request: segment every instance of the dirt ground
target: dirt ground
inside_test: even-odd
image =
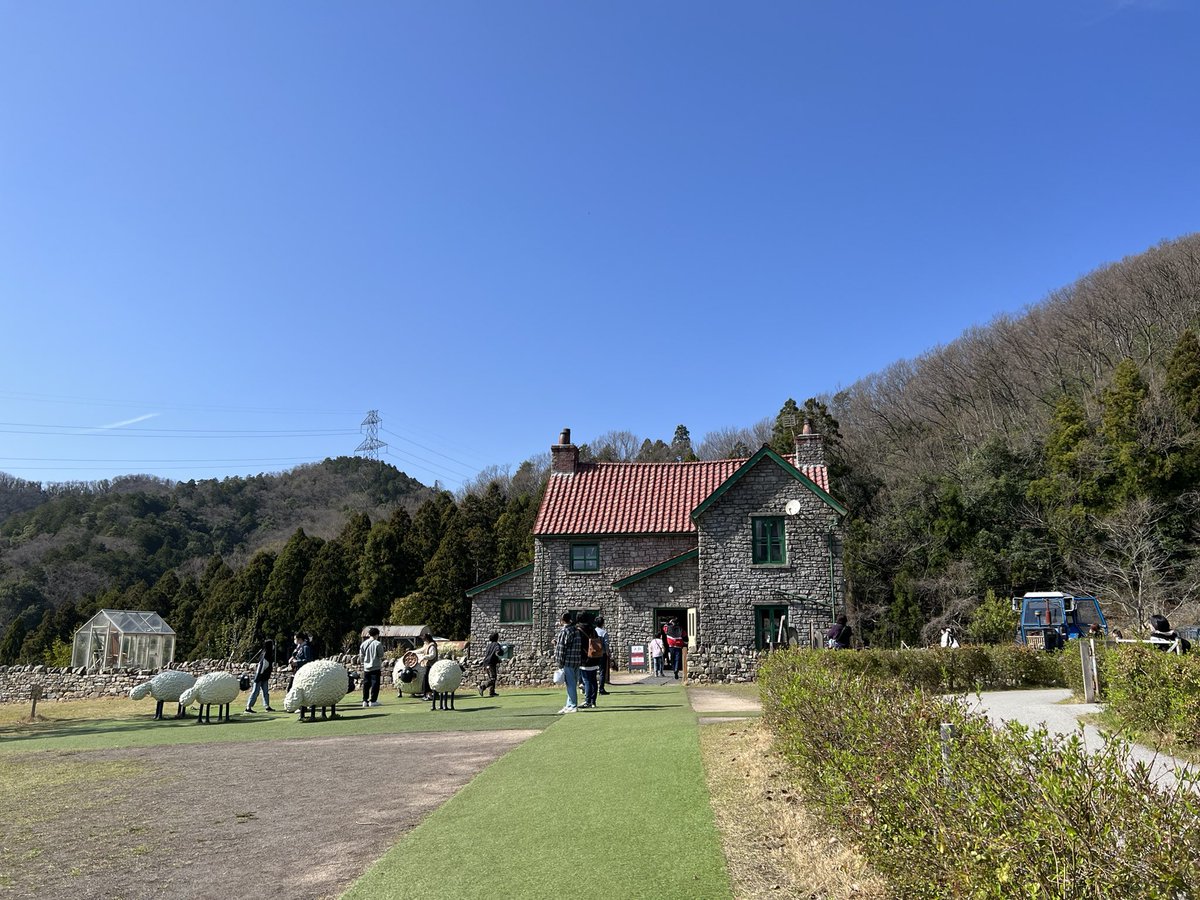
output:
[[[56,768],[96,773],[37,788],[36,807],[10,811],[0,820],[1,898],[69,896],[77,900],[134,900],[169,897],[190,900],[283,897],[294,900],[337,896],[400,837],[494,760],[537,731],[494,731],[301,739],[280,742],[217,743],[83,752],[51,752],[5,757],[4,766],[27,767],[30,780],[41,779]]]

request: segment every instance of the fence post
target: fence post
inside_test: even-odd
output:
[[[1085,641],[1080,641],[1082,673],[1085,703],[1096,703],[1097,687],[1097,675],[1095,655],[1094,639],[1089,638]]]
[[[34,683],[31,687],[31,695],[32,703],[30,717],[31,721],[36,719],[36,708],[38,701],[42,697],[43,691],[42,687],[40,683]]]
[[[940,728],[940,736],[942,760],[942,781],[944,786],[949,786],[950,782],[951,762],[951,749],[955,733],[955,729],[953,723],[941,723]]]

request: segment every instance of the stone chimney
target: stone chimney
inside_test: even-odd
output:
[[[796,467],[802,467],[808,465],[826,465],[826,460],[822,436],[813,432],[810,420],[805,418],[801,432],[795,436],[796,450]]]
[[[552,445],[551,450],[552,461],[551,472],[555,474],[573,475],[578,467],[579,450],[571,441],[570,428],[564,428],[561,433],[557,444]]]

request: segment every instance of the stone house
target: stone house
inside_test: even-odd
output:
[[[844,507],[830,495],[822,441],[806,423],[793,455],[781,456],[765,445],[747,459],[665,463],[581,462],[568,428],[552,448],[551,475],[534,525],[535,562],[468,590],[472,606],[472,641],[481,641],[494,631],[514,647],[514,660],[505,668],[511,681],[536,683],[547,679],[553,668],[549,649],[563,611],[589,611],[604,615],[618,663],[624,668],[630,645],[644,644],[670,616],[691,626],[691,674],[716,680],[752,673],[759,652],[778,639],[785,624],[805,643],[811,630],[827,628],[844,598],[842,551]]]

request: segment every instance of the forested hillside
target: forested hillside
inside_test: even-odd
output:
[[[1025,311],[970,330],[954,342],[865,378],[835,395],[785,403],[778,417],[710,433],[694,448],[687,427],[678,425],[670,442],[612,430],[580,447],[584,459],[653,461],[739,457],[768,442],[788,453],[793,439],[787,415],[805,413],[828,441],[832,489],[850,508],[846,560],[850,612],[862,635],[873,643],[926,642],[944,624],[960,625],[975,639],[1011,639],[1008,596],[1039,588],[1097,592],[1110,616],[1128,627],[1161,610],[1181,625],[1200,621],[1200,340],[1200,236],[1189,236],[1100,269]],[[0,662],[61,660],[73,629],[100,606],[152,609],[165,615],[180,635],[179,656],[238,656],[263,637],[283,637],[298,626],[313,632],[323,653],[355,643],[356,629],[369,622],[424,622],[447,637],[465,636],[470,622],[465,589],[532,561],[531,530],[549,464],[545,455],[524,462],[513,476],[498,467],[484,472],[457,497],[425,488],[384,462],[344,457],[274,476],[179,483],[144,477],[45,488],[0,474]]]
[[[1054,588],[1095,591],[1116,618],[1135,624],[1157,609],[1183,624],[1196,619],[1200,495],[1200,238],[1195,234],[1097,270],[1018,316],[1004,316],[912,361],[900,362],[825,400],[840,429],[836,490],[854,510],[846,560],[855,614],[879,642],[918,641],[944,622],[969,624],[982,636],[1008,627],[993,604],[974,614],[990,590],[1002,601],[1011,593]]]

